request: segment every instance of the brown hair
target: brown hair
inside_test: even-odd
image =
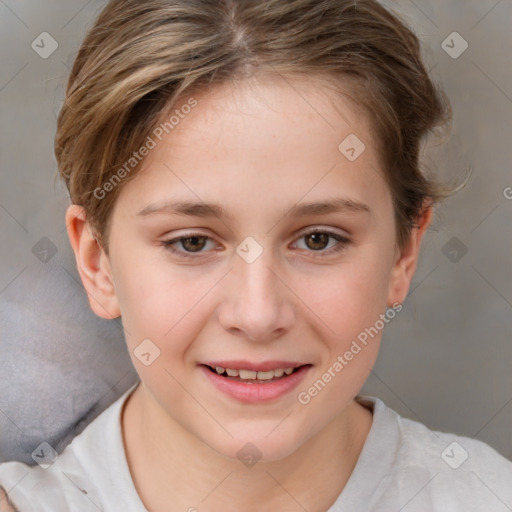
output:
[[[432,82],[421,59],[419,39],[394,15],[374,0],[200,0],[113,0],[106,6],[87,35],[78,53],[69,80],[65,102],[59,114],[55,148],[60,174],[64,179],[73,203],[83,206],[98,240],[107,252],[110,214],[122,184],[136,176],[137,162],[114,183],[115,176],[145,143],[164,113],[175,107],[186,96],[232,80],[266,72],[293,75],[325,77],[326,83],[337,83],[343,95],[347,83],[351,84],[350,93],[369,115],[394,204],[398,244],[403,246],[426,201],[434,203],[448,192],[421,171],[419,161],[420,145],[425,135],[449,118],[449,104]]]

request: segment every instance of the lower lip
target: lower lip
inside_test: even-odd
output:
[[[221,376],[213,372],[202,364],[200,367],[212,384],[218,389],[224,393],[240,401],[249,403],[264,402],[277,399],[289,393],[298,386],[308,372],[311,366],[307,365],[301,367],[296,371],[290,375],[268,383],[246,383]]]

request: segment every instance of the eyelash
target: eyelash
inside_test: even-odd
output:
[[[318,257],[320,257],[335,254],[345,249],[345,247],[351,243],[350,239],[335,232],[318,228],[302,234],[298,240],[312,234],[324,234],[334,239],[338,242],[335,246],[327,250],[323,249],[318,251],[310,250],[307,252],[318,253]],[[208,239],[206,240],[211,242],[212,238],[200,233],[192,232],[170,240],[161,241],[161,245],[166,249],[182,258],[196,258],[204,254],[202,251],[194,252],[181,251],[172,246],[176,243],[186,239],[195,237]]]

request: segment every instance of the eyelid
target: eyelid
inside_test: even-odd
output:
[[[214,242],[213,237],[204,233],[196,232],[192,231],[190,232],[186,232],[170,239],[161,241],[160,243],[164,248],[172,253],[184,258],[192,258],[207,254],[207,252],[201,251],[195,253],[176,249],[173,245],[184,239],[195,237],[202,238],[206,238],[207,242],[210,241]]]
[[[318,232],[340,237],[349,238],[349,234],[344,230],[337,231],[335,228],[326,226],[318,225],[312,225],[297,231],[294,235],[295,238],[299,238],[306,235],[313,233],[318,233]]]
[[[335,246],[328,249],[320,250],[316,251],[312,250],[308,251],[304,249],[303,250],[310,254],[316,255],[316,257],[326,257],[336,253],[344,249],[347,245],[351,243],[352,241],[349,235],[340,233],[332,228],[317,226],[312,227],[300,231],[295,235],[294,240],[295,240],[294,245],[299,240],[308,235],[316,233],[325,234],[334,239],[338,242]]]

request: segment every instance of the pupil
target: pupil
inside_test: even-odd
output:
[[[192,237],[188,237],[182,240],[182,244],[185,249],[192,252],[196,252],[201,250],[205,245],[206,242],[205,237],[198,237],[194,236]]]
[[[314,233],[312,234],[306,235],[306,243],[310,249],[319,250],[324,249],[328,245],[329,235],[322,233]],[[312,244],[309,244],[308,241],[312,241]]]

